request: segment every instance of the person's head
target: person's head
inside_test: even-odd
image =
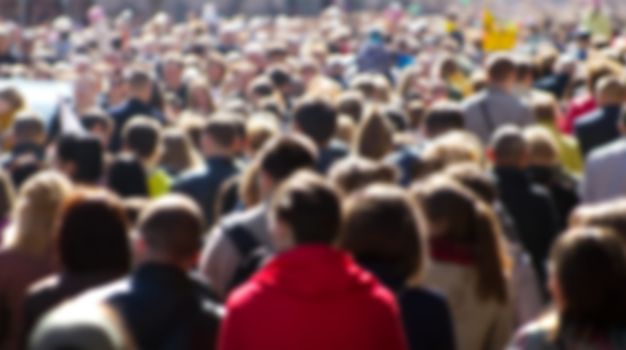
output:
[[[462,130],[464,127],[464,114],[459,105],[452,102],[440,102],[437,103],[427,111],[424,117],[422,125],[423,134],[428,138],[433,139],[452,130]]]
[[[431,244],[433,259],[442,262],[446,262],[444,251],[439,257],[440,251],[451,245],[458,247],[464,251],[468,259],[478,272],[478,282],[475,287],[478,296],[483,299],[490,299],[505,302],[508,298],[507,284],[508,264],[501,240],[501,235],[496,217],[491,208],[477,197],[457,183],[445,177],[435,177],[426,182],[416,184],[411,191],[413,195],[423,207],[428,224],[427,235]]]
[[[12,226],[6,231],[4,246],[8,248],[17,250],[36,257],[43,258],[49,257],[52,247],[53,228],[62,204],[71,191],[71,183],[62,175],[54,172],[46,171],[33,176],[25,182],[19,191],[12,215]]]
[[[129,97],[135,99],[145,103],[149,103],[153,95],[153,91],[154,83],[151,73],[146,70],[139,68],[130,68],[125,74],[125,78],[126,84],[128,88]]]
[[[394,167],[382,162],[378,162],[365,158],[355,156],[346,158],[335,163],[331,168],[328,175],[329,180],[344,194],[350,194],[358,191],[370,185],[377,183],[393,184],[397,177],[397,173]]]
[[[497,53],[488,58],[486,68],[488,81],[491,86],[499,88],[509,92],[511,92],[515,82],[516,74],[516,68],[514,60],[508,56],[509,55]]]
[[[206,122],[203,130],[202,139],[202,149],[205,157],[211,157],[220,156],[231,157],[235,154],[240,134],[238,126],[236,122],[231,115],[224,114],[226,115],[216,115]]]
[[[560,161],[559,158],[559,150],[557,142],[549,131],[539,126],[532,126],[525,129],[523,133],[524,139],[528,149],[528,165],[531,166],[552,167],[558,165]]]
[[[0,170],[0,221],[8,219],[9,216],[13,208],[15,200],[15,192],[13,184],[10,176],[5,172]]]
[[[182,58],[177,54],[169,54],[163,59],[162,69],[163,77],[166,84],[168,88],[172,89],[176,89],[180,87],[181,82],[183,74],[184,67],[184,63]]]
[[[211,88],[209,82],[205,79],[195,79],[190,82],[188,86],[188,90],[187,107],[194,111],[208,115],[214,112],[216,108],[215,103],[212,96]]]
[[[95,184],[101,179],[104,166],[104,153],[101,142],[91,135],[82,136],[71,134],[67,134],[61,136],[57,142],[56,149],[56,154],[57,168],[76,183],[87,184]]]
[[[36,113],[25,112],[18,115],[15,120],[12,127],[12,134],[15,145],[26,144],[44,145],[46,137],[45,125],[41,118]]]
[[[265,114],[261,114],[257,115],[253,115],[245,124],[246,131],[247,150],[249,156],[254,157],[268,141],[280,134],[280,128],[277,121],[273,116]]]
[[[605,230],[611,230],[621,237],[626,242],[626,199],[617,199],[595,204],[591,204],[580,206],[570,215],[569,226],[573,228],[581,228],[590,227],[599,228]]]
[[[0,89],[0,116],[2,116],[15,113],[24,108],[25,102],[23,97],[20,92],[13,88],[12,87]]]
[[[420,99],[415,99],[410,101],[406,104],[405,108],[409,121],[409,129],[416,131],[420,129],[422,125],[425,118],[426,110],[424,103]]]
[[[110,273],[112,278],[123,275],[130,269],[131,261],[131,252],[129,236],[127,230],[127,222],[121,200],[104,190],[80,190],[67,198],[62,207],[57,228],[56,237],[58,258],[64,272],[83,275],[101,273]]]
[[[342,115],[346,115],[353,119],[354,122],[357,123],[361,120],[365,107],[364,108],[365,103],[364,99],[361,93],[357,91],[348,91],[340,95],[337,101],[337,110],[338,114]]]
[[[189,198],[178,195],[166,195],[151,202],[140,215],[136,229],[138,233],[139,243],[139,254],[144,262],[158,262],[173,265],[185,270],[189,269],[195,265],[201,244],[201,238],[204,227],[203,215],[199,207]]]
[[[534,80],[534,74],[535,68],[533,63],[531,59],[523,57],[515,59],[515,68],[516,82],[518,86],[525,89],[529,89],[532,87]]]
[[[497,166],[519,168],[525,168],[527,164],[529,151],[528,146],[524,138],[522,131],[517,127],[508,125],[498,129],[493,136],[490,143],[490,150],[493,162]]]
[[[352,253],[359,262],[389,269],[393,273],[393,277],[398,279],[405,283],[420,276],[426,258],[426,246],[423,239],[423,230],[418,210],[408,195],[402,189],[389,185],[374,185],[349,197],[344,205],[343,218],[343,230],[339,242],[340,247]]]
[[[535,119],[538,123],[552,126],[556,126],[558,115],[558,106],[557,102],[555,98],[551,96],[536,98],[532,102],[532,111],[534,115]]]
[[[163,151],[160,158],[160,165],[173,174],[180,174],[187,170],[195,168],[199,163],[199,156],[192,143],[188,135],[182,130],[178,128],[172,127],[164,130],[163,135]]]
[[[148,164],[152,164],[158,159],[161,149],[162,136],[161,133],[161,125],[155,120],[151,118],[142,116],[135,116],[124,126],[123,133],[122,131],[124,147],[144,163]]]
[[[303,171],[294,175],[281,185],[271,203],[270,220],[272,238],[278,250],[287,250],[296,246],[315,244],[333,245],[338,238],[341,226],[341,202],[336,190],[321,177],[311,172]]]
[[[370,110],[360,122],[357,127],[356,133],[353,142],[353,149],[357,155],[375,160],[379,160],[383,158],[391,152],[393,148],[393,128],[390,122],[377,110]]]
[[[453,165],[445,169],[444,174],[459,183],[485,202],[490,205],[496,201],[498,197],[497,188],[492,177],[483,169],[475,163],[466,162]]]
[[[103,112],[97,110],[93,110],[88,112],[81,117],[81,123],[85,130],[95,137],[99,139],[104,149],[108,149],[110,140],[113,130],[113,122],[111,118]]]
[[[276,187],[298,170],[305,169],[312,169],[316,163],[317,157],[315,146],[309,139],[299,136],[281,136],[268,142],[257,155],[258,168],[258,173],[261,190],[263,197],[271,194]]]
[[[325,147],[331,140],[335,133],[337,125],[337,112],[333,106],[328,102],[318,98],[307,98],[296,105],[293,115],[294,128],[310,138],[320,147]]]
[[[483,148],[476,136],[468,132],[462,131],[453,131],[445,134],[428,143],[422,153],[423,173],[419,174],[419,177],[437,172],[455,164],[470,162],[479,166],[483,166]]]
[[[620,78],[609,76],[600,79],[597,84],[595,92],[597,103],[601,106],[621,106],[626,100],[626,85]]]
[[[559,324],[559,331],[565,330],[583,333],[605,332],[626,326],[626,301],[623,297],[626,293],[626,252],[624,246],[624,242],[613,233],[591,228],[582,228],[567,232],[558,239],[551,252],[549,271],[549,287],[557,308],[560,317]]]
[[[118,195],[123,198],[139,196],[144,197],[148,196],[148,181],[146,171],[141,162],[132,156],[126,156],[122,155],[114,160],[109,167],[106,179],[106,186]]]

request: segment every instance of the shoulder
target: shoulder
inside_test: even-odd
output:
[[[551,325],[555,320],[552,316],[532,323],[522,328],[515,336],[509,348],[511,350],[556,350],[556,348],[550,339],[551,337]]]
[[[601,115],[601,114],[599,110],[595,110],[581,116],[581,117],[576,120],[574,126],[576,130],[583,130],[596,123],[597,123],[598,119]]]
[[[589,163],[601,161],[605,159],[611,158],[615,156],[626,155],[626,140],[621,139],[610,143],[607,145],[602,146],[597,149],[593,150],[589,157]]]

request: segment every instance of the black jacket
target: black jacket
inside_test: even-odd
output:
[[[194,199],[198,205],[202,208],[206,220],[206,224],[210,227],[214,223],[217,197],[223,183],[233,176],[239,173],[239,168],[235,160],[223,157],[215,157],[207,160],[206,164],[206,168],[201,171],[195,171],[182,175],[172,188],[174,192],[185,194]]]
[[[316,166],[317,171],[322,174],[326,174],[330,169],[334,163],[346,157],[349,153],[347,147],[343,144],[339,142],[331,142],[329,146],[320,150],[318,160]]]
[[[570,215],[580,201],[577,190],[578,186],[578,180],[558,167],[539,167],[535,166],[528,169],[531,180],[535,184],[543,186],[548,189],[553,199],[559,214],[560,221],[559,229],[565,229]]]
[[[136,99],[131,99],[109,110],[109,114],[113,120],[114,124],[114,130],[110,144],[110,149],[113,151],[119,151],[122,146],[122,131],[127,122],[136,116],[143,116],[152,117],[161,123],[165,123],[165,118],[161,112],[157,109]]]
[[[552,244],[559,232],[559,221],[558,212],[550,193],[544,187],[532,184],[529,177],[525,171],[506,167],[495,167],[494,174],[497,186],[502,202],[513,218],[522,244],[530,254],[535,268],[542,281],[546,281],[545,264]]]
[[[221,311],[212,299],[209,289],[193,279],[176,267],[157,264],[146,264],[138,268],[130,278],[127,289],[113,294],[108,298],[109,303],[118,311],[139,349],[152,350],[165,349],[169,350],[190,349],[216,349],[217,339]]]
[[[405,331],[408,341],[410,350],[455,350],[455,338],[450,310],[445,298],[432,291],[421,288],[407,288],[403,280],[393,273],[391,269],[380,263],[359,262],[364,268],[373,274],[388,288],[395,293],[401,312]]]
[[[621,110],[621,106],[606,106],[608,107],[599,108],[583,116],[575,122],[574,126],[576,135],[578,139],[584,156],[589,155],[592,150],[598,147],[608,143],[620,137],[620,133],[618,127],[618,123]]]

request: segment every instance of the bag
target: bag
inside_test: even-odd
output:
[[[245,282],[266,262],[270,255],[269,251],[260,243],[248,229],[241,225],[235,225],[225,229],[225,233],[234,245],[241,258],[232,279],[227,288],[227,292],[230,292]]]

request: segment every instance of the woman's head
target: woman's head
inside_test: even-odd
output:
[[[393,148],[393,128],[387,119],[378,111],[372,110],[361,120],[357,128],[356,134],[354,138],[354,148],[357,155],[376,160],[380,160],[391,152]]]
[[[57,230],[57,241],[58,257],[64,270],[73,273],[110,273],[122,275],[129,270],[131,263],[131,252],[127,227],[127,222],[122,202],[112,194],[103,190],[81,190],[69,197],[63,205]]]
[[[355,156],[343,159],[334,164],[329,173],[329,179],[345,194],[351,194],[372,184],[377,183],[382,183],[393,184],[397,177],[397,173],[393,167],[384,163],[375,161],[365,158]]]
[[[62,203],[71,192],[71,183],[61,174],[54,172],[46,171],[33,176],[24,183],[19,192],[13,215],[12,226],[7,233],[5,246],[38,257],[45,257],[50,253],[53,228]]]
[[[196,151],[189,137],[182,129],[176,128],[167,128],[163,134],[163,151],[160,162],[163,167],[174,174],[179,174],[195,167],[200,163],[201,159],[199,155]]]
[[[198,79],[191,82],[188,87],[188,95],[187,106],[191,109],[198,112],[203,113],[209,114],[215,112],[215,104],[212,95],[211,88],[209,82],[203,79]]]
[[[577,331],[592,331],[612,329],[617,326],[626,326],[626,266],[626,253],[623,241],[612,233],[590,228],[582,228],[565,233],[556,243],[552,251],[550,262],[550,288],[557,305],[561,318],[561,327],[573,327]]]
[[[24,108],[25,102],[23,96],[16,89],[12,88],[5,88],[0,90],[0,115],[10,113],[14,113]]]
[[[424,265],[426,247],[421,236],[422,230],[416,207],[405,192],[398,188],[390,185],[375,185],[349,197],[344,207],[344,228],[340,240],[340,246],[353,253],[356,259],[363,263],[381,265],[391,269],[395,276],[405,282],[420,272]]]
[[[480,199],[459,184],[448,178],[443,176],[432,178],[426,182],[416,184],[411,190],[413,195],[423,208],[428,225],[427,235],[432,245],[438,248],[446,249],[450,247],[458,247],[468,256],[471,263],[477,268],[479,275],[477,292],[480,297],[486,299],[495,299],[502,302],[507,300],[506,278],[508,271],[508,261],[506,257],[498,223],[492,209]],[[435,250],[433,258],[439,260]]]

